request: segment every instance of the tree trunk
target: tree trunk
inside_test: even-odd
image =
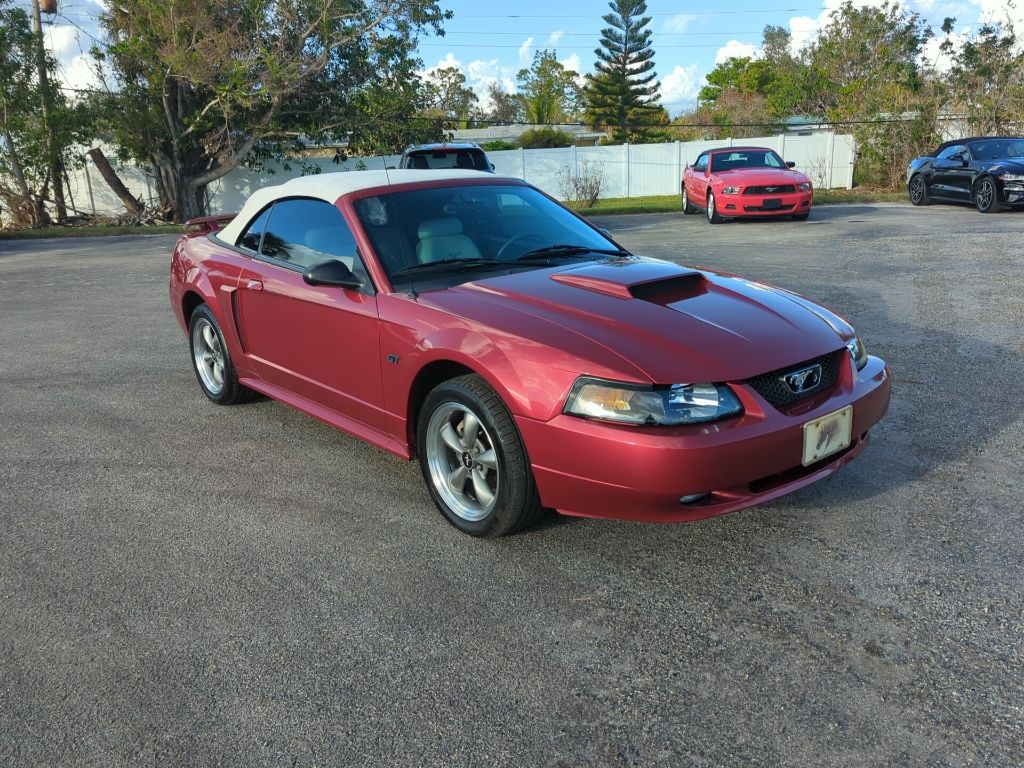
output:
[[[141,213],[144,209],[142,203],[131,194],[112,167],[100,148],[92,148],[87,153],[92,159],[100,174],[111,189],[123,203],[128,213]]]

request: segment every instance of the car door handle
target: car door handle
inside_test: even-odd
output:
[[[247,282],[246,286],[249,290],[258,291],[263,291],[263,282],[258,280],[250,279]]]

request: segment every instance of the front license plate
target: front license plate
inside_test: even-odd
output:
[[[847,448],[851,444],[852,426],[852,404],[839,410],[805,423],[803,427],[804,435],[802,465],[808,466],[828,456]]]
[[[762,208],[768,210],[781,208],[782,204],[782,199],[765,199],[762,203]]]

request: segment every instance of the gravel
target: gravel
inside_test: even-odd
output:
[[[166,305],[170,236],[0,243],[0,764],[5,766],[410,765],[491,766],[1012,766],[1024,763],[1024,570],[1021,559],[1024,370],[1024,212],[984,216],[966,207],[880,205],[821,206],[807,222],[738,222],[712,227],[699,216],[664,214],[606,218],[597,222],[633,251],[740,274],[801,292],[846,316],[894,372],[893,405],[866,452],[845,471],[774,503],[698,524],[659,526],[550,517],[525,534],[490,542],[460,536],[433,507],[416,468],[269,400],[223,409],[202,398],[188,362],[187,343]]]

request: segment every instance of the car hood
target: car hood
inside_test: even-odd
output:
[[[476,281],[419,296],[439,308],[514,335],[525,314],[547,323],[547,339],[531,337],[530,341],[566,346],[587,373],[588,350],[594,351],[593,360],[608,360],[610,351],[622,359],[621,372],[640,372],[656,383],[736,381],[792,365],[842,348],[853,329],[838,316],[795,294],[730,275],[691,269],[657,259],[632,258],[532,271]]]
[[[757,168],[734,168],[720,171],[714,171],[714,175],[726,183],[735,182],[748,185],[798,184],[808,182],[808,177],[804,174],[796,171],[785,169]]]

